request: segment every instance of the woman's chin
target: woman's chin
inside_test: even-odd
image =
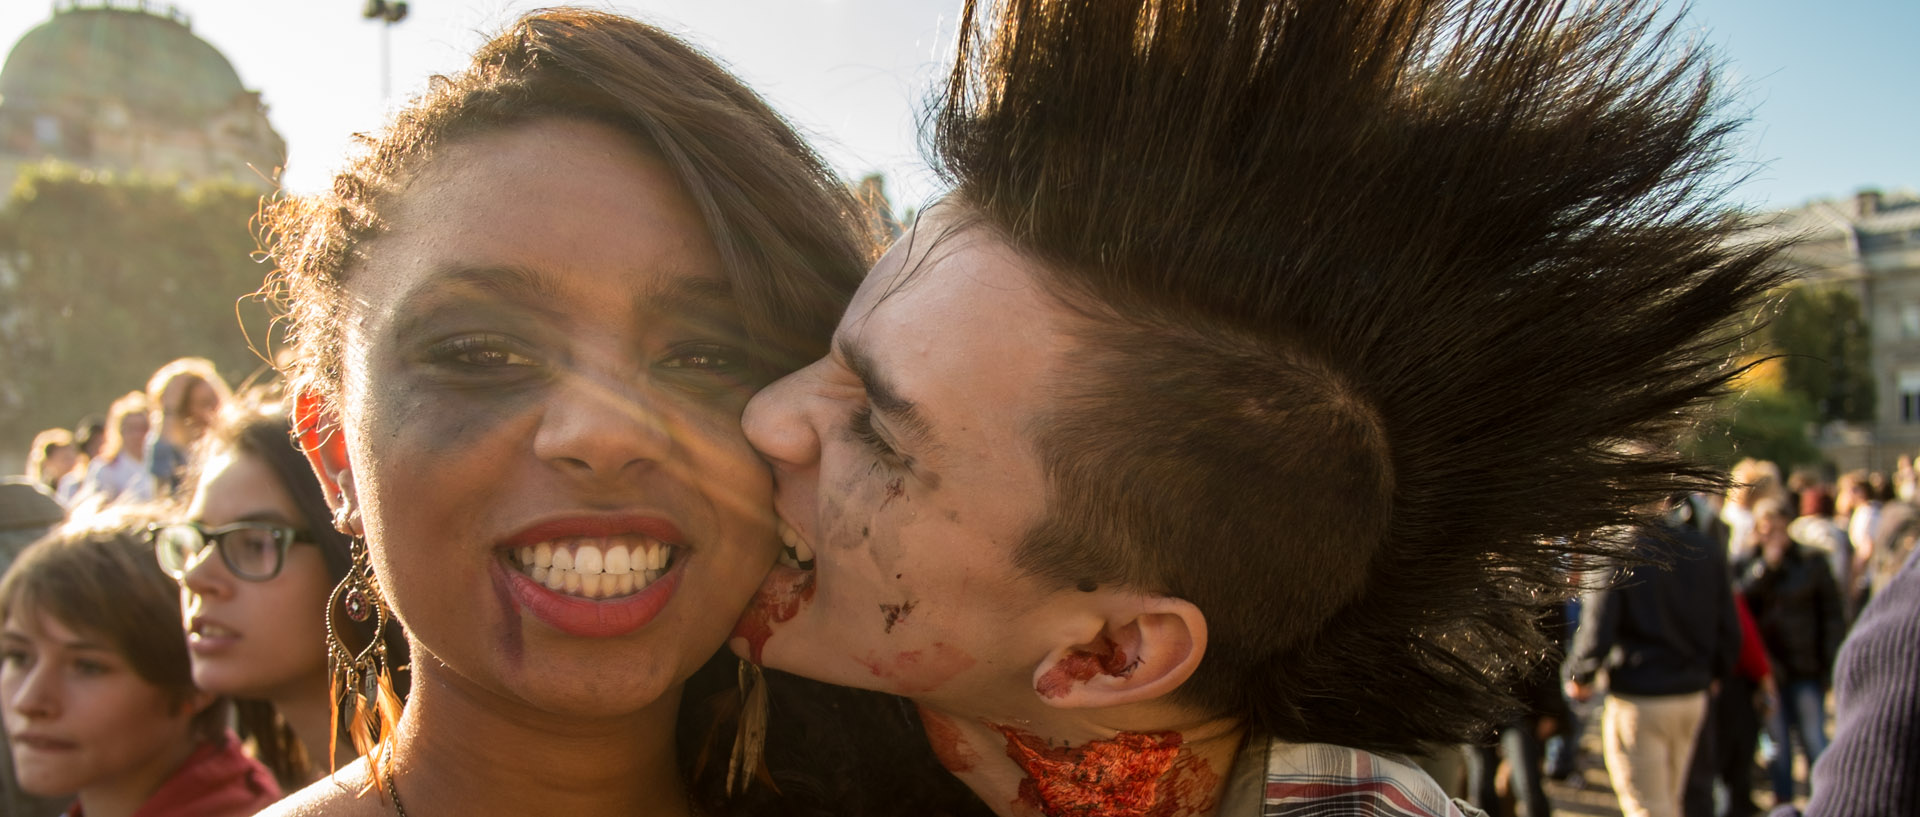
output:
[[[597,678],[581,675],[531,677],[524,679],[519,696],[531,708],[556,719],[613,721],[658,712],[670,724],[677,710],[683,682],[649,673],[641,677],[606,672]]]

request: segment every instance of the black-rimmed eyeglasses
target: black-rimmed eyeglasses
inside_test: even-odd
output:
[[[236,578],[262,583],[273,578],[282,570],[288,548],[298,542],[306,541],[305,532],[289,526],[257,521],[248,521],[210,528],[190,522],[151,525],[148,529],[148,536],[154,546],[156,558],[164,571],[177,580],[183,580],[188,570],[205,558],[205,551],[210,545],[216,547],[224,564]]]

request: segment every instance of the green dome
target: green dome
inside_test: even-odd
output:
[[[239,95],[246,93],[233,67],[219,51],[193,34],[178,11],[160,12],[106,7],[110,2],[91,7],[76,3],[57,9],[53,18],[25,34],[10,52],[0,73],[0,105],[36,108],[55,103],[118,101],[134,112],[167,117],[197,117],[231,108]]]

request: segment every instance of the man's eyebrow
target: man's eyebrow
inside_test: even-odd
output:
[[[836,341],[837,351],[855,377],[860,380],[870,403],[875,410],[889,418],[900,431],[917,439],[924,445],[931,445],[933,441],[932,428],[915,403],[899,394],[888,379],[877,370],[873,362],[860,347],[845,339]]]

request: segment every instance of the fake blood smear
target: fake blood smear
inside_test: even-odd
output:
[[[951,719],[921,705],[918,710],[925,734],[936,758],[945,769],[956,774],[971,770],[979,759],[972,747],[968,745],[958,725]]]
[[[884,630],[887,634],[891,634],[897,624],[904,623],[915,608],[917,603],[913,601],[908,601],[900,604],[883,604],[879,605],[884,617]]]
[[[903,695],[910,695],[933,691],[976,663],[972,656],[943,642],[934,642],[928,649],[902,651],[885,655],[870,653],[864,658],[856,659],[875,677],[892,682],[887,691]]]
[[[1100,674],[1123,677],[1132,671],[1132,667],[1124,650],[1102,636],[1097,647],[1101,652],[1074,650],[1038,679],[1034,689],[1045,698],[1060,698],[1071,690],[1073,682],[1085,682]]]
[[[1127,733],[1074,746],[1055,746],[1036,735],[1016,728],[994,725],[1006,740],[1006,754],[1025,772],[1015,803],[1049,817],[1178,817],[1205,813],[1213,808],[1218,779],[1205,762],[1181,753],[1182,737],[1178,732]]]
[[[736,625],[731,636],[744,639],[748,642],[750,661],[760,665],[765,642],[771,637],[774,625],[792,619],[798,612],[801,605],[813,597],[815,586],[815,574],[811,571],[804,571],[777,565],[774,569]]]

